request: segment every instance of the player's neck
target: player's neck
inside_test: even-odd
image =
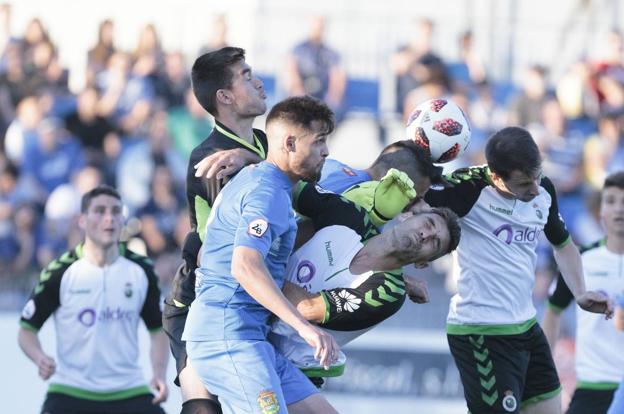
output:
[[[349,269],[354,274],[361,274],[370,271],[391,271],[402,266],[388,248],[388,243],[381,237],[373,237],[368,242],[355,256],[351,261]]]
[[[103,267],[112,264],[119,256],[119,247],[116,243],[108,247],[103,247],[99,246],[90,239],[87,238],[83,245],[83,254],[85,259],[89,262],[99,267]]]
[[[220,115],[217,120],[222,124],[229,129],[238,137],[251,144],[255,144],[253,136],[253,123],[255,118],[247,117],[243,118],[233,113],[225,113],[224,115]]]
[[[624,254],[624,235],[620,236],[612,234],[607,236],[606,240],[606,244],[607,250],[620,255]]]

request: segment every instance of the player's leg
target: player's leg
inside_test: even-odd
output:
[[[528,363],[529,355],[518,350],[518,335],[484,335],[472,334],[460,335],[448,334],[448,340],[451,352],[459,371],[464,390],[464,394],[468,408],[471,413],[489,414],[494,413],[520,413],[519,399],[522,394],[525,375]]]
[[[530,330],[525,333],[525,340],[523,344],[523,350],[530,353],[521,405],[523,414],[549,414],[561,412],[561,388],[557,373],[548,342],[540,326],[536,323]]]
[[[286,403],[281,387],[281,382],[275,368],[275,350],[267,341],[257,340],[229,340],[221,341],[187,342],[187,350],[190,362],[209,391],[218,395],[223,413],[247,414],[245,413],[260,414],[268,412],[281,412],[286,410]]]
[[[288,404],[288,413],[293,414],[339,414],[334,408],[325,398],[322,394],[318,393],[310,396],[302,400],[292,404]]]
[[[586,413],[599,414],[606,414],[612,402],[615,390],[611,389],[597,389],[577,388],[573,395],[567,414],[582,414]]]

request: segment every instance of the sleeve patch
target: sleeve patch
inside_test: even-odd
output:
[[[30,299],[23,308],[21,316],[25,319],[30,319],[32,318],[36,311],[36,306],[34,302],[34,300]]]
[[[268,229],[269,224],[266,220],[259,218],[251,221],[248,226],[248,233],[253,236],[258,237],[262,237]]]

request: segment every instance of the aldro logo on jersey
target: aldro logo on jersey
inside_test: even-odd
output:
[[[513,242],[522,243],[533,242],[537,240],[543,229],[536,227],[526,227],[518,229],[514,229],[510,224],[507,223],[500,226],[493,231],[494,236],[509,245]]]
[[[253,236],[257,237],[261,237],[264,235],[268,228],[268,222],[262,218],[258,218],[251,221],[248,226],[248,233]]]

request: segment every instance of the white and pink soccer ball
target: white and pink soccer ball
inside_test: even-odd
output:
[[[444,163],[452,161],[464,152],[469,145],[471,134],[469,123],[462,109],[452,101],[444,99],[432,99],[422,103],[415,108],[410,115],[406,127],[406,137],[415,141],[417,145],[429,152],[434,163]]]

